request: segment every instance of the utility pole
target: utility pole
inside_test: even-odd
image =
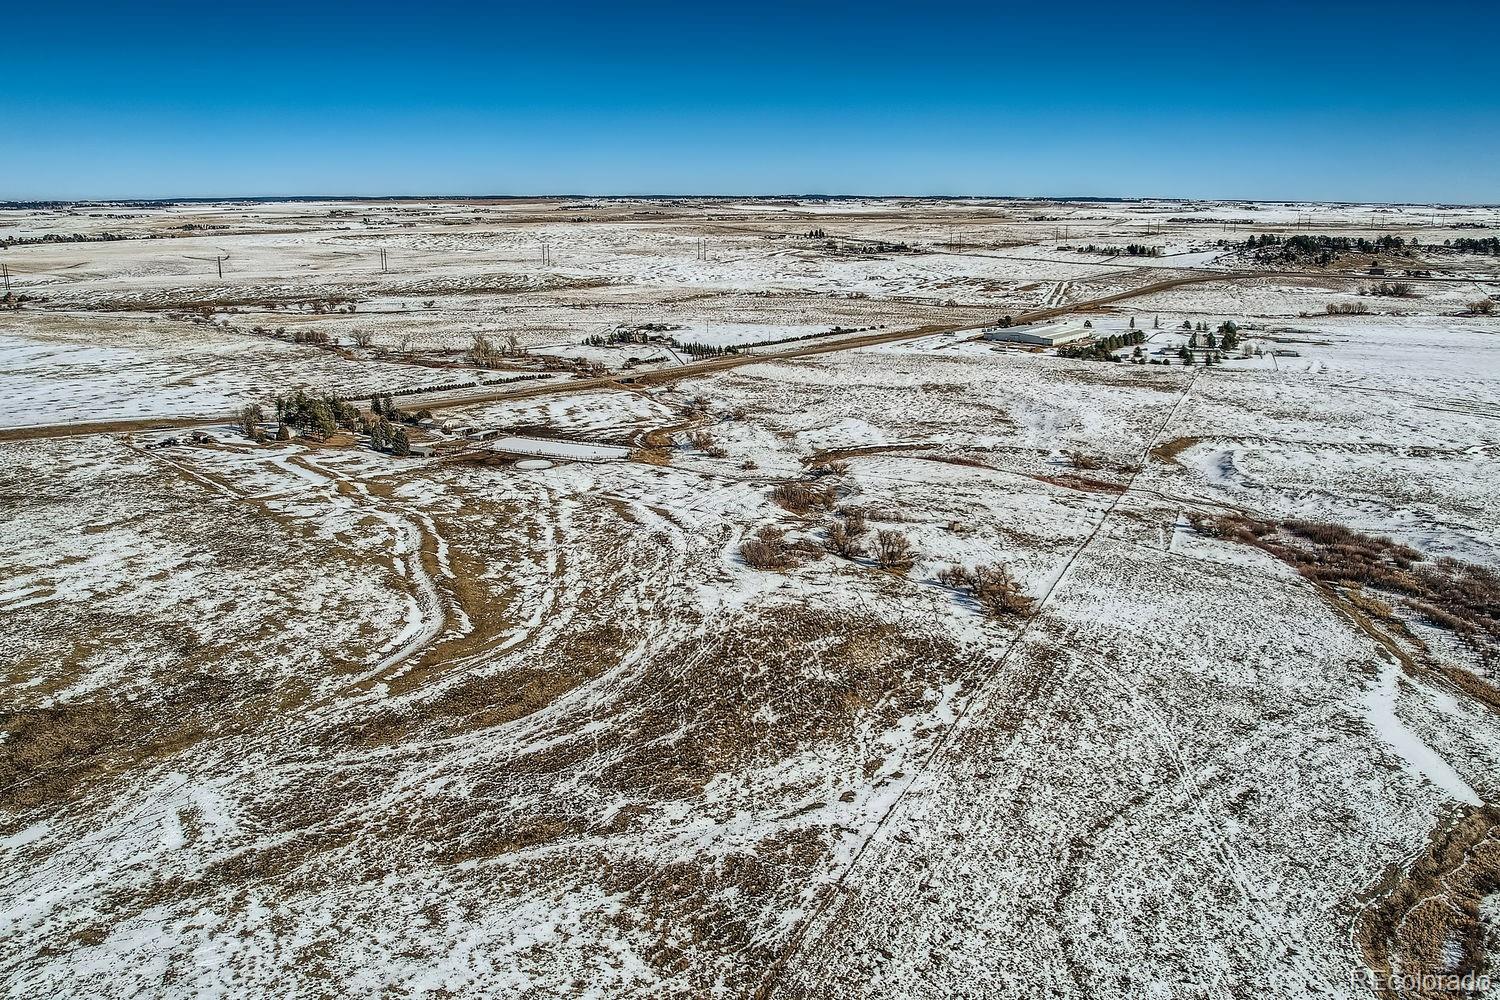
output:
[[[8,297],[11,291],[11,285],[10,276],[8,268],[8,264],[0,263],[0,277],[3,277],[6,297]]]
[[[220,249],[217,256],[210,258],[187,256],[186,259],[207,261],[212,260],[216,265],[216,271],[219,279],[222,280],[223,276],[223,262],[229,259],[230,255],[225,251]]]
[[[382,273],[388,273],[388,256],[386,248],[380,248],[378,252],[379,254],[380,265]]]

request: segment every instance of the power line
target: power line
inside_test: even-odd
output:
[[[231,258],[228,252],[220,248],[218,256],[212,257],[200,257],[185,255],[185,259],[189,259],[207,261],[213,261],[216,265],[217,275],[222,281],[223,275],[223,262]]]

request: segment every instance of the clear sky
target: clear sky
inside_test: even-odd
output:
[[[43,0],[6,8],[0,79],[0,199],[316,194],[811,193],[1167,196],[1382,201],[1500,202],[1500,88],[1494,71],[1500,19],[1497,0],[1241,2],[922,3],[702,2],[463,4],[443,0],[115,2]]]

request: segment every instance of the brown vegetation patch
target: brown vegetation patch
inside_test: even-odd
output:
[[[1031,474],[1029,478],[1076,491],[1121,494],[1125,492],[1125,486],[1089,477],[1072,474],[1051,475]]]
[[[783,933],[776,916],[796,903],[796,893],[827,856],[826,846],[814,830],[798,829],[778,833],[755,844],[751,850],[671,862],[649,878],[620,886],[627,904],[621,918],[649,937],[642,956],[664,975],[683,975],[696,996],[726,991],[738,996],[753,996],[765,970],[776,962]]]
[[[620,721],[636,730],[603,773],[604,780],[623,791],[669,797],[694,796],[714,775],[741,770],[758,761],[779,761],[806,745],[825,740],[848,740],[858,723],[880,731],[922,708],[928,693],[962,673],[965,664],[951,640],[910,626],[847,614],[783,607],[718,623],[705,639],[695,639],[655,657],[644,680],[654,696]]]
[[[1179,454],[1206,439],[1200,436],[1183,436],[1166,441],[1151,448],[1149,453],[1151,457],[1165,463],[1174,462]]]
[[[851,458],[894,452],[936,448],[940,446],[930,442],[915,442],[904,444],[873,445],[844,448],[826,449],[818,452],[804,460],[804,465],[812,466],[845,461]]]
[[[205,739],[218,739],[245,727],[246,713],[230,708],[255,692],[234,680],[202,673],[191,675],[156,698],[130,701],[117,697],[94,697],[48,707],[0,713],[0,730],[6,735],[0,743],[0,806],[20,810],[79,794],[89,778],[138,766],[141,762],[168,758]]]
[[[772,501],[791,513],[802,515],[815,511],[825,511],[833,508],[837,501],[837,493],[834,487],[803,482],[790,482],[780,484],[772,489],[770,496]]]
[[[1300,575],[1317,584],[1344,612],[1409,666],[1420,660],[1462,690],[1500,711],[1500,688],[1491,680],[1459,666],[1434,661],[1423,643],[1414,635],[1402,613],[1455,636],[1477,656],[1485,672],[1493,672],[1500,663],[1500,575],[1485,567],[1446,557],[1430,561],[1416,550],[1383,537],[1364,535],[1335,523],[1299,520],[1278,523],[1230,513],[1216,518],[1194,517],[1196,528],[1205,535],[1230,538],[1259,548],[1295,568]],[[1378,621],[1409,645],[1410,653],[1393,647],[1390,637],[1367,626],[1362,619]]]
[[[1363,909],[1355,923],[1355,936],[1379,996],[1409,998],[1466,996],[1466,991],[1456,985],[1464,976],[1481,972],[1485,961],[1485,932],[1479,909],[1485,898],[1500,890],[1500,807],[1485,805],[1461,807],[1451,820],[1435,829],[1423,851],[1405,872],[1390,875],[1378,896]]]

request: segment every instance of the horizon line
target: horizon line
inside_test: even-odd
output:
[[[560,192],[540,194],[298,194],[134,197],[16,198],[0,199],[0,207],[43,205],[119,204],[124,203],[146,204],[262,202],[371,201],[491,201],[598,199],[650,201],[667,200],[889,200],[1090,202],[1113,203],[1158,201],[1191,204],[1298,204],[1344,206],[1417,206],[1439,208],[1500,208],[1500,202],[1426,201],[1370,201],[1281,198],[1200,198],[1160,195],[1064,195],[799,193],[793,192],[752,194],[744,193],[603,193]]]

